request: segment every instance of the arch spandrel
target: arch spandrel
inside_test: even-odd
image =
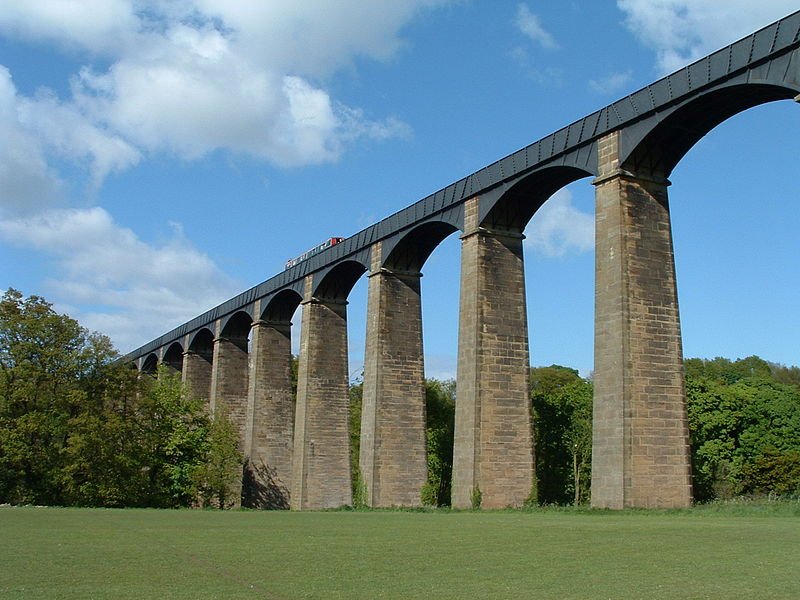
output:
[[[314,284],[312,288],[312,296],[321,299],[345,302],[350,292],[362,275],[367,272],[369,262],[360,260],[349,259],[337,263],[314,277]]]
[[[171,344],[166,350],[162,362],[178,372],[182,371],[184,350],[182,345],[176,341]]]
[[[291,288],[287,288],[282,290],[269,298],[262,303],[263,309],[260,316],[260,320],[268,322],[283,323],[289,323],[291,319],[302,300],[302,294],[296,290]]]
[[[746,110],[769,102],[793,99],[800,91],[796,89],[765,84],[747,84],[720,87],[691,101],[676,107],[668,114],[653,118],[622,131],[620,159],[622,168],[634,172],[646,172],[667,178],[683,157],[696,143],[717,126],[732,117]]]
[[[141,365],[140,372],[148,374],[155,375],[157,371],[159,362],[158,357],[155,353],[151,353],[144,358]]]
[[[529,221],[547,200],[560,189],[577,180],[595,175],[594,171],[584,167],[557,165],[537,170],[518,179],[512,183],[491,191],[495,193],[480,197],[479,226],[492,230],[522,232]]]
[[[623,169],[635,172],[645,172],[667,178],[686,153],[703,137],[717,126],[737,114],[762,104],[783,100],[796,100],[800,94],[800,50],[795,50],[754,66],[734,77],[719,83],[653,114],[620,130],[620,162]],[[706,59],[713,65],[716,57],[729,58],[734,50],[722,50]]]
[[[187,346],[189,352],[195,353],[210,361],[212,360],[213,350],[214,332],[208,328],[201,328],[189,336],[189,340]]]
[[[427,260],[438,245],[452,234],[464,229],[446,220],[431,220],[404,232],[402,236],[398,236],[382,244],[382,255],[381,266],[394,272],[419,273]]]

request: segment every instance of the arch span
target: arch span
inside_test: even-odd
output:
[[[190,337],[188,348],[189,351],[202,357],[209,362],[211,362],[213,355],[213,348],[214,334],[209,328],[201,328]]]
[[[302,296],[296,291],[292,289],[285,289],[272,296],[263,308],[260,316],[261,320],[269,322],[287,323],[291,321],[292,317],[302,300]]]
[[[145,357],[142,363],[141,372],[146,374],[153,375],[157,374],[158,362],[158,358],[155,353],[151,353]]]
[[[246,352],[248,349],[247,345],[251,327],[253,321],[252,317],[248,312],[242,311],[238,311],[226,320],[222,328],[220,336],[232,342],[242,350]]]
[[[573,182],[595,174],[584,169],[571,166],[553,166],[536,171],[521,178],[500,195],[496,201],[481,207],[481,215],[480,226],[497,231],[508,231],[521,233],[533,216],[554,193]]]
[[[443,221],[430,221],[410,230],[404,235],[388,250],[388,254],[382,262],[382,266],[393,271],[402,272],[417,273],[421,271],[424,264],[438,245],[446,238],[458,230],[453,224]]]
[[[163,363],[170,368],[179,373],[183,371],[183,355],[184,351],[182,345],[178,342],[173,342],[164,354]]]
[[[325,273],[315,285],[311,296],[326,300],[342,302],[346,301],[348,296],[360,277],[367,271],[367,266],[359,261],[351,260],[347,260],[338,263]]]
[[[636,173],[643,172],[667,178],[680,161],[695,144],[714,128],[735,115],[759,105],[775,101],[795,99],[800,91],[797,87],[766,82],[750,82],[745,84],[723,85],[685,102],[666,115],[660,115],[658,119],[651,119],[639,126],[632,127],[621,139],[620,160],[623,169]]]

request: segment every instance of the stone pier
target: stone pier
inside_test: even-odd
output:
[[[599,175],[596,181],[596,266],[595,345],[592,487],[592,506],[600,508],[647,507],[665,508],[690,506],[692,499],[690,465],[680,327],[666,178],[655,173],[627,171],[619,162],[619,133],[614,132],[598,142]]]
[[[201,353],[190,350],[185,352],[183,358],[182,381],[187,387],[190,394],[208,404],[210,396],[212,373],[212,356],[205,356]]]
[[[257,321],[252,324],[251,347],[251,363],[248,396],[249,413],[245,444],[246,468],[245,505],[255,508],[288,508],[291,486],[294,419],[294,399],[291,377],[292,362],[291,349],[291,323]]]
[[[462,238],[462,250],[455,433],[452,500],[454,507],[468,507],[477,503],[486,508],[520,506],[535,496],[532,424],[529,395],[529,358],[522,244],[522,234],[515,232],[488,231],[478,226],[478,198],[471,198],[465,204],[465,232]]]
[[[302,315],[301,339],[295,424],[291,500],[291,508],[298,510],[332,508],[352,504],[352,495],[350,469],[348,418],[349,400],[346,301],[317,298],[311,296],[311,278],[306,279]]]
[[[372,247],[372,267],[369,276],[366,346],[359,462],[365,501],[370,507],[420,506],[420,491],[427,478],[425,423],[425,395],[420,286],[420,273],[395,272],[380,268],[380,242]]]
[[[214,341],[214,350],[210,391],[210,411],[215,416],[221,412],[228,417],[234,426],[239,440],[239,451],[244,452],[245,433],[247,420],[248,390],[248,378],[249,374],[247,344],[247,339],[217,337]],[[234,485],[231,492],[232,506],[237,507],[241,505],[242,472],[238,471],[238,480]]]

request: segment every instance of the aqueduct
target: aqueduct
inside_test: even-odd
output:
[[[254,475],[276,504],[304,510],[351,504],[348,425],[347,296],[364,273],[369,277],[360,466],[369,506],[414,506],[426,477],[424,393],[420,277],[428,256],[445,237],[460,231],[461,261],[453,506],[469,507],[473,492],[480,490],[483,507],[519,506],[530,496],[534,480],[533,430],[528,395],[529,357],[521,233],[532,216],[553,193],[575,180],[591,175],[596,191],[595,366],[594,381],[592,505],[596,507],[684,507],[692,500],[681,339],[667,188],[672,170],[698,140],[727,118],[756,105],[779,100],[800,100],[800,12],[796,12],[442,189],[229,300],[127,355],[142,371],[154,372],[159,363],[180,372],[193,393],[226,410],[238,428],[242,447]],[[296,402],[291,381],[290,318],[300,304],[303,312]]]

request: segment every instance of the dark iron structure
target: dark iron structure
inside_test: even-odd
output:
[[[705,134],[727,118],[746,109],[770,101],[795,98],[800,92],[800,10],[742,39],[463,178],[351,236],[343,242],[255,286],[127,354],[141,369],[149,355],[242,310],[256,320],[264,316],[252,314],[254,301],[278,310],[283,318],[294,311],[301,298],[304,277],[314,273],[321,286],[342,288],[324,290],[328,295],[345,296],[354,282],[369,266],[369,247],[381,240],[384,259],[418,269],[436,245],[451,232],[464,227],[464,202],[471,197],[482,196],[479,221],[494,229],[519,230],[551,194],[575,179],[597,175],[597,141],[612,131],[621,131],[621,162],[637,170],[642,166],[667,177],[683,155]],[[338,267],[337,283],[324,276]]]

